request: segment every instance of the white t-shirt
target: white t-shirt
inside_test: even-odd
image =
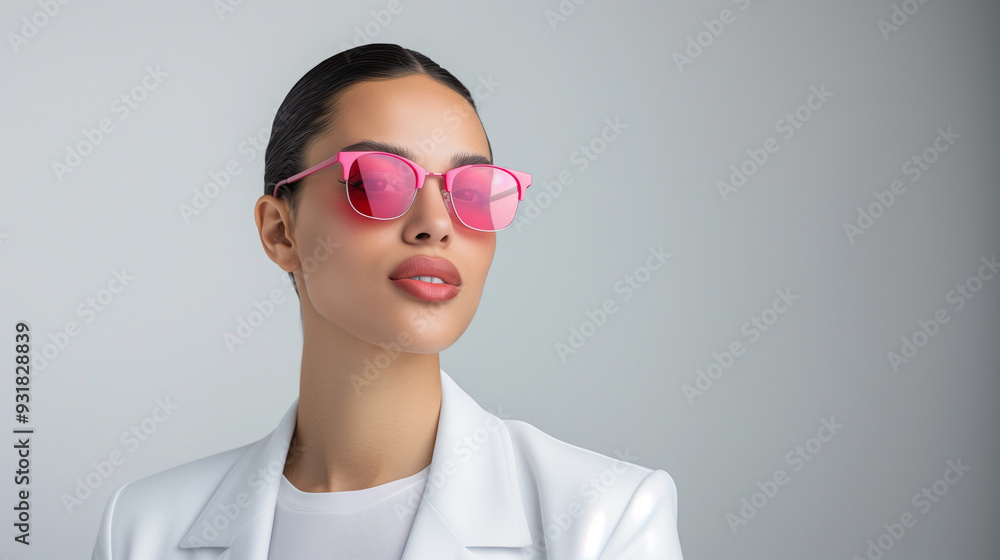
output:
[[[400,560],[429,472],[429,466],[416,474],[371,488],[349,491],[314,493],[300,491],[283,476],[280,483],[270,544],[268,560],[338,560],[343,559]]]

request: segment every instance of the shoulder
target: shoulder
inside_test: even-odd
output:
[[[673,478],[664,470],[652,469],[630,462],[637,459],[624,450],[612,457],[562,441],[522,420],[502,420],[510,433],[522,496],[540,558],[648,558],[681,559],[677,528],[677,488]]]
[[[629,455],[627,451],[621,452],[614,458],[561,440],[524,421],[507,419],[503,421],[511,436],[512,443],[521,459],[537,473],[549,469],[556,469],[565,479],[583,476],[587,478],[604,475],[606,481],[611,484],[621,481],[624,486],[630,485],[634,486],[653,470],[629,461],[636,458]]]
[[[258,441],[175,466],[137,480],[125,483],[115,489],[105,505],[93,558],[110,558],[110,550],[133,552],[128,557],[142,557],[144,550],[135,547],[150,547],[149,551],[170,549],[176,546],[233,466]]]

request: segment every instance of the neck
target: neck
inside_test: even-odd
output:
[[[433,452],[441,403],[439,354],[417,354],[391,350],[360,340],[349,333],[326,323],[318,328],[305,328],[298,408],[295,429],[283,473],[295,487],[306,492],[330,492],[368,488],[415,474],[430,464]]]

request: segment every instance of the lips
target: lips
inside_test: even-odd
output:
[[[440,278],[446,284],[453,286],[461,286],[461,277],[456,267],[449,261],[443,257],[434,258],[423,255],[418,255],[406,259],[395,268],[389,276],[391,280],[407,279],[420,276],[430,276]]]
[[[448,301],[456,297],[460,291],[461,277],[454,265],[444,258],[434,258],[422,255],[418,255],[401,262],[390,275],[391,281],[396,288],[415,298],[426,302],[441,303]],[[429,277],[435,277],[441,279],[444,283],[431,281]],[[410,279],[419,277],[424,277],[424,279]]]

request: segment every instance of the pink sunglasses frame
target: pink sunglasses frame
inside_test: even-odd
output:
[[[519,202],[523,200],[525,189],[531,185],[531,174],[488,164],[474,164],[457,167],[444,173],[428,171],[411,160],[393,153],[374,151],[344,151],[278,183],[274,187],[272,195],[276,197],[278,188],[286,184],[295,182],[311,174],[337,163],[341,164],[343,171],[343,179],[346,183],[349,179],[348,174],[355,161],[364,154],[377,154],[391,156],[404,162],[414,171],[416,179],[416,189],[422,188],[425,178],[429,175],[443,177],[448,200],[456,214],[461,219],[450,196],[452,183],[457,174],[468,168],[475,167],[492,167],[506,172],[514,177],[517,184]],[[400,218],[412,205],[412,198],[409,205],[402,215],[391,218],[379,218],[363,214],[351,205],[354,210],[363,216],[373,219],[386,220]],[[462,220],[463,225],[479,231],[499,231],[509,226],[495,230],[481,230],[468,225]],[[494,195],[493,199],[504,194]]]

